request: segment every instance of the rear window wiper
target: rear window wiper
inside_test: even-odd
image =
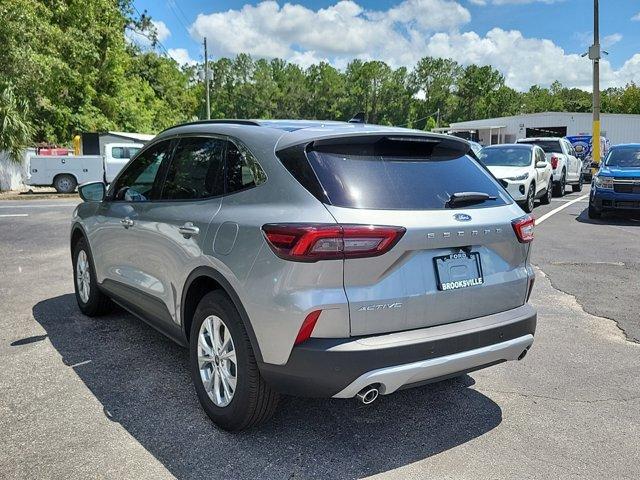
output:
[[[481,203],[490,200],[495,200],[498,198],[496,196],[492,196],[486,193],[482,192],[458,192],[450,195],[449,199],[444,205],[449,208],[453,208],[475,204]]]

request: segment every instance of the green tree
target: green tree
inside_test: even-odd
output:
[[[29,146],[32,140],[33,128],[27,119],[28,111],[28,103],[23,99],[17,99],[15,94],[11,85],[6,85],[0,92],[0,151],[7,151],[10,160],[16,163],[21,163],[23,158],[25,148]]]

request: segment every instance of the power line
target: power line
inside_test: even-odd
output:
[[[160,46],[166,55],[166,56],[171,58],[171,56],[168,51],[167,49],[157,37],[157,34],[155,38],[154,38],[146,34],[142,31],[134,30],[132,29],[134,32],[146,38]],[[138,9],[135,4],[135,3],[132,2],[131,4],[137,13],[139,17],[142,17],[143,15]]]

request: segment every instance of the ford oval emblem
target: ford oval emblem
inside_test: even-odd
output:
[[[459,213],[454,215],[454,219],[461,222],[466,222],[471,220],[471,216],[467,214]]]

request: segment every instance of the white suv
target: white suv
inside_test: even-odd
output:
[[[577,156],[574,147],[566,138],[554,137],[543,137],[541,138],[528,138],[516,140],[520,144],[532,144],[541,147],[544,151],[548,162],[550,162],[553,170],[553,195],[559,197],[564,196],[566,185],[571,184],[573,192],[578,192],[582,190],[583,183],[582,162]]]
[[[551,200],[552,169],[550,164],[546,160],[544,152],[541,148],[535,145],[515,144],[506,144],[486,147],[480,151],[479,156],[481,161],[495,177],[499,179],[512,198],[518,202],[525,212],[529,213],[533,210],[535,200],[540,199],[543,204],[549,204]]]

